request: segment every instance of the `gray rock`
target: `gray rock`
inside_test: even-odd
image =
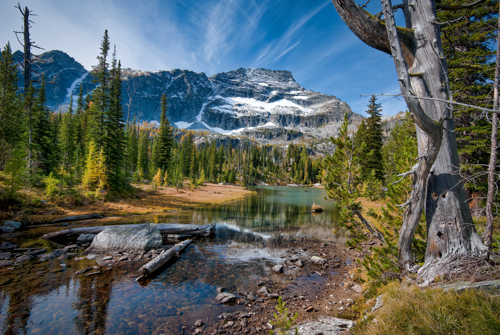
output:
[[[13,221],[5,221],[3,225],[4,226],[11,227],[15,229],[16,230],[20,229],[23,225],[21,222]]]
[[[78,245],[76,244],[73,244],[66,246],[62,249],[64,249],[64,251],[68,251],[76,249],[78,249]]]
[[[106,256],[101,259],[104,261],[112,260],[114,258],[111,256]]]
[[[353,291],[354,291],[358,293],[362,293],[363,292],[363,288],[359,285],[357,284],[355,284],[350,287]]]
[[[84,243],[88,243],[92,242],[96,235],[97,234],[81,234],[77,239],[77,241],[83,244]]]
[[[216,298],[217,301],[224,304],[229,303],[235,302],[237,299],[235,295],[227,292],[222,292],[217,295]]]
[[[226,291],[226,288],[222,287],[217,287],[216,292],[218,294]]]
[[[335,335],[340,334],[345,331],[351,328],[356,322],[349,320],[326,316],[318,316],[315,320],[307,321],[299,324],[297,327],[299,334],[304,335],[313,335],[324,334]],[[295,335],[295,331],[293,328],[289,333],[289,335]]]
[[[16,229],[12,227],[8,226],[0,226],[0,233],[11,233],[15,232]]]
[[[11,260],[0,260],[0,267],[12,265],[11,264],[15,262]]]
[[[152,225],[140,225],[142,226],[128,227],[110,227],[96,235],[89,249],[102,252],[116,250],[147,250],[161,247],[162,243],[162,237],[158,229]]]
[[[0,250],[11,250],[17,248],[17,245],[15,245],[9,242],[6,241],[0,244]]]
[[[312,262],[317,265],[322,265],[326,263],[326,260],[318,256],[312,256],[311,258],[311,262]]]
[[[438,286],[444,290],[454,290],[458,292],[462,292],[469,289],[479,290],[491,294],[496,295],[500,295],[500,280],[495,280],[491,281],[485,281],[472,283],[470,282],[456,282],[451,284],[447,284]]]
[[[0,260],[4,260],[12,258],[12,253],[10,252],[0,252]]]
[[[53,252],[48,252],[50,253],[46,253],[38,256],[40,257],[38,258],[40,262],[46,261],[51,259],[55,258],[55,256]]]
[[[204,323],[203,320],[200,319],[195,322],[195,327],[202,327]]]
[[[28,261],[32,259],[34,257],[30,255],[23,255],[21,256],[20,256],[16,258],[16,262],[19,262],[20,263]]]
[[[272,267],[272,271],[276,273],[283,273],[283,265],[276,265]]]
[[[267,287],[264,286],[260,288],[257,292],[257,293],[261,295],[266,296],[270,293],[269,292],[267,288]]]

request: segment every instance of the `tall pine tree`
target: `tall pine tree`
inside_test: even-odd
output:
[[[369,102],[368,109],[366,112],[369,116],[366,120],[366,129],[363,136],[363,140],[365,144],[365,147],[363,156],[364,160],[362,163],[362,175],[364,179],[370,178],[373,173],[378,180],[384,180],[384,167],[382,154],[383,138],[383,132],[381,124],[381,104],[376,102],[376,98],[373,94]]]
[[[166,114],[167,108],[166,96],[164,93],[161,98],[161,107],[160,126],[157,141],[157,148],[154,159],[155,159],[156,166],[165,172],[170,170],[171,162],[173,139],[173,133],[172,128]]]

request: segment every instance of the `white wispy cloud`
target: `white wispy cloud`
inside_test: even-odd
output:
[[[306,13],[296,22],[290,25],[288,29],[284,33],[278,40],[271,41],[264,49],[257,58],[254,63],[257,64],[271,64],[275,61],[278,60],[286,55],[296,47],[301,41],[297,41],[299,34],[297,32],[315,16],[329,4],[329,2],[325,2]]]

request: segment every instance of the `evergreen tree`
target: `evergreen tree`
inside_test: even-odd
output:
[[[366,112],[369,116],[366,120],[366,130],[363,136],[365,146],[362,165],[362,175],[364,179],[368,179],[372,175],[372,171],[374,171],[375,178],[384,181],[384,167],[382,155],[383,137],[383,132],[381,124],[381,104],[376,102],[376,96],[372,95]]]
[[[163,171],[168,171],[170,166],[171,162],[173,135],[172,128],[166,114],[167,111],[166,94],[163,94],[161,98],[161,111],[159,132],[157,142],[158,142],[158,146],[155,157],[156,165]]]
[[[100,46],[101,53],[97,58],[99,62],[98,65],[93,68],[93,72],[97,86],[92,95],[92,103],[89,124],[91,128],[89,132],[89,138],[97,144],[99,148],[103,147],[105,139],[105,121],[110,99],[110,77],[109,64],[107,60],[110,47],[109,39],[107,30],[105,30],[104,36]]]
[[[92,191],[97,191],[104,190],[107,186],[107,177],[106,170],[105,157],[102,148],[99,152],[97,145],[91,140],[88,145],[86,162],[85,171],[83,177],[82,186]]]
[[[75,151],[75,132],[73,119],[74,119],[72,108],[72,98],[71,98],[68,112],[63,115],[62,116],[61,124],[59,128],[58,141],[61,155],[61,159],[62,167],[65,173],[69,173],[70,167],[73,164]]]
[[[32,109],[32,134],[33,158],[34,166],[39,169],[42,174],[48,175],[53,168],[52,155],[53,146],[52,145],[52,127],[49,119],[50,113],[46,105],[46,100],[45,81],[42,76],[42,82],[37,95],[35,103]]]
[[[334,153],[325,159],[326,169],[326,174],[325,178],[328,197],[333,200],[340,210],[339,217],[339,225],[354,233],[354,232],[363,226],[380,239],[383,240],[383,237],[378,230],[371,225],[363,216],[361,212],[362,207],[358,199],[360,195],[360,187],[362,183],[361,170],[361,164],[359,158],[359,153],[364,149],[364,145],[357,146],[352,138],[348,134],[348,126],[349,122],[347,113],[345,113],[343,122],[338,139],[330,138],[336,148]],[[358,239],[355,238],[348,242],[351,244],[357,243]],[[364,236],[360,235],[361,239]]]
[[[134,115],[133,123],[127,125],[127,142],[126,147],[127,153],[126,158],[127,156],[127,169],[126,169],[128,173],[132,173],[137,170],[138,148],[138,136],[136,122],[136,118]]]
[[[143,130],[140,134],[138,153],[138,161],[137,163],[138,167],[139,175],[143,178],[149,179],[149,141],[148,134],[144,131]]]
[[[496,36],[495,28],[498,17],[498,0],[486,0],[480,5],[454,11],[438,11],[437,15],[439,22],[448,22],[441,28],[443,48],[448,64],[448,75],[453,99],[459,102],[484,107],[491,106],[492,98],[492,86],[494,71]],[[465,184],[470,197],[474,192],[479,197],[487,190],[486,179],[486,170],[490,155],[491,123],[481,111],[470,108],[458,108],[454,111],[458,146],[463,175],[467,178],[474,175],[483,177],[475,178],[473,182]],[[469,3],[465,0],[445,0],[447,4],[456,5]]]
[[[124,185],[124,178],[122,170],[124,161],[125,149],[125,138],[123,118],[122,98],[121,94],[122,90],[121,69],[121,63],[116,61],[116,50],[113,55],[111,75],[109,107],[106,111],[107,117],[105,118],[106,134],[104,145],[104,150],[106,157],[106,169],[108,176],[108,180],[109,186],[113,189],[121,189]]]
[[[1,170],[9,156],[9,151],[21,141],[21,136],[23,127],[22,108],[21,102],[17,92],[17,67],[12,54],[10,43],[7,43],[2,52],[0,58],[0,168]]]

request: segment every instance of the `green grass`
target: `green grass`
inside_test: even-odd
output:
[[[445,291],[438,289],[422,289],[416,286],[408,286],[397,283],[390,283],[386,289],[383,307],[372,315],[365,321],[359,323],[352,329],[351,334],[389,334],[393,335],[400,334],[444,334],[500,334],[500,297],[487,295],[477,291],[469,290],[462,293],[457,293],[453,291]]]

